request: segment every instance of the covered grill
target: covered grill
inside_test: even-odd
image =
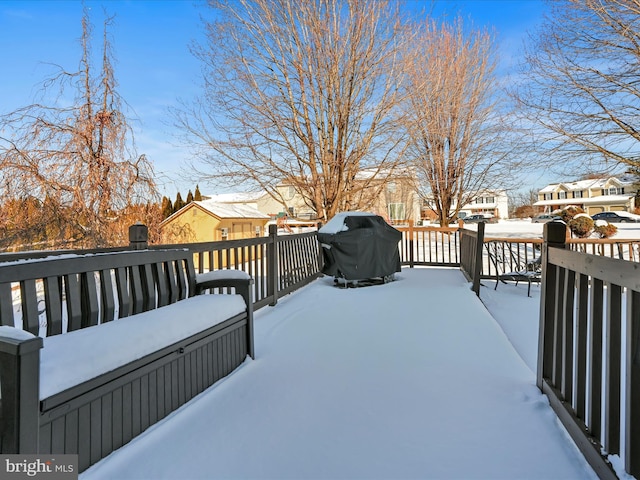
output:
[[[399,272],[401,268],[398,244],[402,237],[401,233],[386,222],[381,216],[362,212],[345,212],[337,215],[318,231],[318,239],[322,246],[324,261],[322,272],[326,274],[347,282],[380,279],[385,283],[393,279],[395,272]]]

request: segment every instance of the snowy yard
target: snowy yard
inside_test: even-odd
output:
[[[532,223],[528,220],[501,220],[495,224],[485,224],[485,236],[490,237],[513,238],[542,238],[544,225],[543,223]],[[640,239],[640,224],[632,223],[617,223],[614,225],[618,228],[618,232],[612,237],[613,240],[622,239]],[[474,230],[477,228],[477,224],[466,224],[465,228]]]
[[[491,313],[486,310],[457,269],[416,268],[403,270],[392,284],[354,289],[339,289],[326,277],[282,299],[275,308],[263,308],[256,313],[256,360],[247,360],[235,373],[82,474],[84,480],[94,479],[335,478],[511,479],[516,478],[582,479],[596,477],[560,425],[545,398],[535,386],[539,285],[532,288],[532,297],[526,296],[526,285],[500,285],[496,292],[488,280],[480,293]]]

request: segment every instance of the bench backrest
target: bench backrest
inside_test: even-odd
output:
[[[64,255],[28,261],[0,263],[0,325],[19,327],[35,335],[51,336],[106,322],[156,308],[195,295],[195,274],[192,255],[188,250],[146,250],[86,255]]]

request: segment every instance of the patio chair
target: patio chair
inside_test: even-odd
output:
[[[509,281],[514,281],[517,287],[519,282],[527,281],[528,285],[527,295],[530,296],[532,282],[540,284],[542,275],[541,268],[541,258],[540,256],[528,261],[524,261],[517,252],[513,251],[510,244],[505,246],[502,242],[491,241],[486,244],[489,259],[494,268],[496,282],[494,290],[497,290],[497,286],[501,282],[506,284]]]

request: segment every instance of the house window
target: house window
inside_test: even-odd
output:
[[[573,198],[583,198],[583,191],[573,191],[572,194]]]
[[[553,198],[553,194],[551,193],[546,193],[544,194],[543,195],[543,200],[552,200]]]
[[[483,197],[479,197],[477,198],[475,203],[479,204],[483,204],[484,203],[484,199]]]
[[[567,197],[567,192],[563,191],[559,191],[561,192],[558,192],[558,199],[566,199]]]
[[[495,201],[494,197],[486,197],[485,199],[485,203],[494,203]]]
[[[387,185],[387,191],[390,193],[395,193],[396,191],[396,183],[394,182],[389,182]]]
[[[405,218],[405,203],[390,203],[388,206],[389,218],[391,221],[404,220]]]
[[[617,195],[622,194],[624,193],[624,189],[619,187],[610,187],[607,194],[610,195]]]

